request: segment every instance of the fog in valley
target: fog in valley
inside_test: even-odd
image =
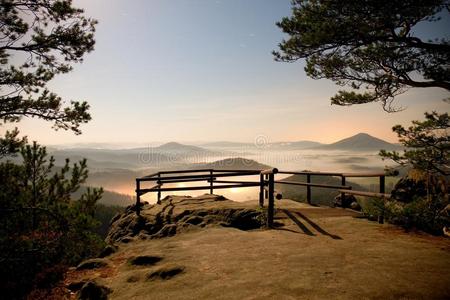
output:
[[[101,186],[106,190],[114,193],[105,194],[102,201],[107,204],[122,205],[129,205],[134,201],[135,189],[135,178],[161,171],[200,169],[204,168],[223,169],[261,169],[272,167],[285,171],[344,172],[348,173],[375,172],[383,171],[386,166],[393,166],[392,162],[382,160],[378,154],[380,149],[397,150],[401,148],[397,145],[391,144],[366,134],[358,134],[347,139],[328,145],[308,141],[294,142],[267,143],[263,138],[258,138],[252,143],[215,142],[207,143],[196,143],[191,145],[172,142],[159,145],[151,144],[147,147],[129,148],[114,147],[100,144],[95,147],[77,146],[66,147],[62,145],[50,146],[51,153],[56,159],[56,163],[62,164],[67,156],[73,161],[87,157],[90,174],[87,185],[92,186]],[[228,198],[238,201],[252,200],[257,199],[259,190],[253,186],[243,188],[222,189],[218,192]],[[351,183],[359,184],[366,190],[372,190],[376,188],[377,178],[352,179]],[[203,185],[207,182],[185,182],[187,183],[165,184],[164,187],[183,187]],[[176,191],[169,194],[186,195],[200,195],[209,191]],[[152,203],[156,202],[156,193],[149,193],[143,196],[143,200]],[[258,176],[241,176],[235,180],[254,181],[259,180]],[[391,189],[396,178],[389,178],[387,182],[387,189]],[[296,187],[294,192],[304,193],[305,187]],[[286,175],[279,174],[276,179],[284,179]]]

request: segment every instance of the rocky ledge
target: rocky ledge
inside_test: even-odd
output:
[[[161,200],[161,204],[152,204],[144,203],[141,208],[140,215],[136,215],[135,206],[131,206],[126,209],[124,213],[119,214],[112,219],[109,232],[106,241],[111,244],[118,242],[127,243],[135,239],[145,239],[160,238],[174,235],[181,232],[209,226],[217,226],[232,227],[244,230],[248,230],[261,228],[264,223],[264,216],[263,211],[259,209],[253,204],[232,201],[222,196],[207,194],[195,197],[185,196],[168,196]]]

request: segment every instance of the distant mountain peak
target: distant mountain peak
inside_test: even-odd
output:
[[[361,132],[356,134],[352,137],[373,137],[373,136],[369,134],[364,132]]]
[[[352,136],[338,141],[334,143],[318,147],[316,149],[339,150],[362,151],[377,151],[383,149],[387,150],[391,150],[398,149],[399,146],[388,142],[363,132],[361,132]]]

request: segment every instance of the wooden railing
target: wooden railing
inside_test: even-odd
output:
[[[283,184],[301,186],[305,186],[307,190],[307,199],[308,205],[312,203],[312,187],[336,189],[341,193],[341,199],[344,199],[345,194],[350,194],[388,199],[391,195],[385,193],[385,177],[390,175],[383,173],[345,173],[323,172],[309,172],[311,171],[298,172],[280,171],[276,168],[264,170],[225,170],[205,169],[166,171],[157,172],[140,178],[136,178],[136,214],[140,215],[141,200],[141,196],[150,192],[157,192],[157,203],[160,204],[162,191],[163,192],[201,190],[209,190],[210,194],[213,194],[214,190],[247,187],[260,187],[259,202],[260,207],[264,207],[265,202],[267,199],[267,227],[273,227],[275,199],[281,199],[283,195],[275,190],[275,184]],[[363,191],[353,191],[351,186],[346,185],[346,178],[351,177],[379,177],[379,193],[371,193]],[[311,183],[312,176],[329,176],[341,178],[341,185],[334,185]],[[285,180],[275,180],[275,174],[296,175],[306,175],[306,182],[291,181]],[[206,181],[207,185],[180,187],[162,187],[165,184],[188,182],[199,182]],[[259,181],[224,180],[221,178],[234,177],[239,177],[242,176],[259,176]],[[153,185],[142,189],[142,184],[148,182]]]

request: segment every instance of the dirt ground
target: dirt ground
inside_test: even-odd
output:
[[[408,233],[391,225],[383,225],[360,218],[355,212],[338,208],[312,207],[287,200],[277,202],[276,222],[280,225],[277,229],[244,231],[233,228],[211,227],[195,230],[165,238],[131,242],[120,246],[119,251],[107,258],[109,266],[102,269],[69,272],[65,283],[88,278],[92,278],[111,289],[110,299],[450,299],[450,239],[435,237],[419,233]],[[129,259],[138,256],[158,257],[151,264],[131,265]]]

